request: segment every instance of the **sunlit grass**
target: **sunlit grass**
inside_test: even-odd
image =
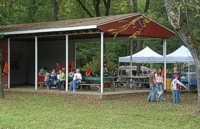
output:
[[[146,99],[147,95],[135,95],[127,97],[104,100],[90,99],[83,97],[77,97],[66,95],[43,94],[33,93],[14,93],[6,92],[6,100],[0,100],[0,128],[21,129],[27,128],[36,129],[41,129],[46,128],[53,129],[64,128],[62,129],[71,128],[92,129],[96,128],[101,129],[110,128],[114,129],[119,128],[127,128],[131,129],[136,128],[172,128],[176,129],[178,128],[182,129],[187,128],[199,128],[200,124],[200,115],[196,112],[197,108],[197,94],[194,93],[192,94],[187,93],[181,94],[181,99],[179,104],[175,105],[171,103],[171,95],[167,94],[165,97],[167,100],[161,103],[151,102],[147,102]]]

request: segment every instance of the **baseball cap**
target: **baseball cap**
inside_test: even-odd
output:
[[[179,77],[178,74],[174,74],[174,78]]]

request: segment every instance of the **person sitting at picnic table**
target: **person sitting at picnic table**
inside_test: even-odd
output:
[[[68,76],[73,77],[75,73],[75,69],[72,68],[68,75]]]
[[[48,90],[51,83],[50,79],[51,73],[50,75],[50,70],[46,70],[48,71],[46,72],[44,80],[45,84],[47,84],[47,88]]]
[[[49,89],[52,89],[50,88],[54,86],[54,82],[56,78],[56,74],[55,69],[52,69],[51,74],[51,83],[49,87]]]
[[[108,75],[108,73],[107,75],[108,71],[105,63],[103,67],[105,67],[103,69],[103,73],[106,78]]]
[[[73,81],[70,82],[70,91],[76,92],[76,84],[81,82],[82,78],[82,74],[81,76],[80,71],[79,69],[76,69],[76,73],[74,74]]]
[[[61,70],[59,70],[59,74],[57,75],[57,79],[56,84],[58,87],[58,91],[62,90],[61,89],[61,83],[62,85],[63,81],[67,80],[66,79],[65,73]]]
[[[45,76],[45,75],[47,71],[47,67],[42,67],[44,68],[41,68],[38,74],[40,76]]]
[[[85,76],[88,77],[92,75],[91,70],[88,68],[86,68]]]

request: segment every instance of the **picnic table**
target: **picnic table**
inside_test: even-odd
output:
[[[90,77],[82,76],[82,81],[87,82],[85,83],[79,83],[79,84],[81,87],[82,90],[82,86],[85,85],[95,86],[99,86],[99,90],[100,89],[100,85],[101,79],[100,77]],[[114,92],[112,91],[114,91],[114,87],[113,82],[116,77],[104,77],[104,82],[109,82],[110,84],[110,91]],[[69,82],[73,80],[73,79],[74,78],[69,76],[68,78]],[[92,83],[87,83],[90,82]]]
[[[149,84],[149,79],[148,81],[149,77],[147,76],[126,76],[122,77],[127,79],[125,88],[127,88],[128,84],[133,84],[134,86],[135,91],[136,89],[136,84]],[[132,82],[129,81],[132,79]]]

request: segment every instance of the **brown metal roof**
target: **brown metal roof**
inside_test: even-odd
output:
[[[0,32],[7,36],[7,37],[14,38],[19,38],[39,36],[40,37],[59,36],[63,36],[67,34],[72,35],[94,34],[101,32],[105,32],[105,34],[113,36],[116,32],[118,36],[131,36],[155,38],[169,38],[175,35],[175,33],[174,32],[159,24],[145,16],[140,13],[134,13],[132,14],[127,14],[108,16],[89,18],[80,19],[66,20],[60,21],[42,22],[38,23],[20,24],[10,25],[4,26],[0,26]]]
[[[17,24],[4,26],[0,26],[0,32],[20,31],[29,30],[44,29],[57,28],[70,27],[85,26],[92,25],[96,25],[105,23],[110,22],[114,20],[120,19],[135,15],[138,15],[138,13],[136,14],[126,14],[110,16],[106,16],[90,18],[77,19],[67,20],[57,21],[45,22],[35,23],[21,24]]]

